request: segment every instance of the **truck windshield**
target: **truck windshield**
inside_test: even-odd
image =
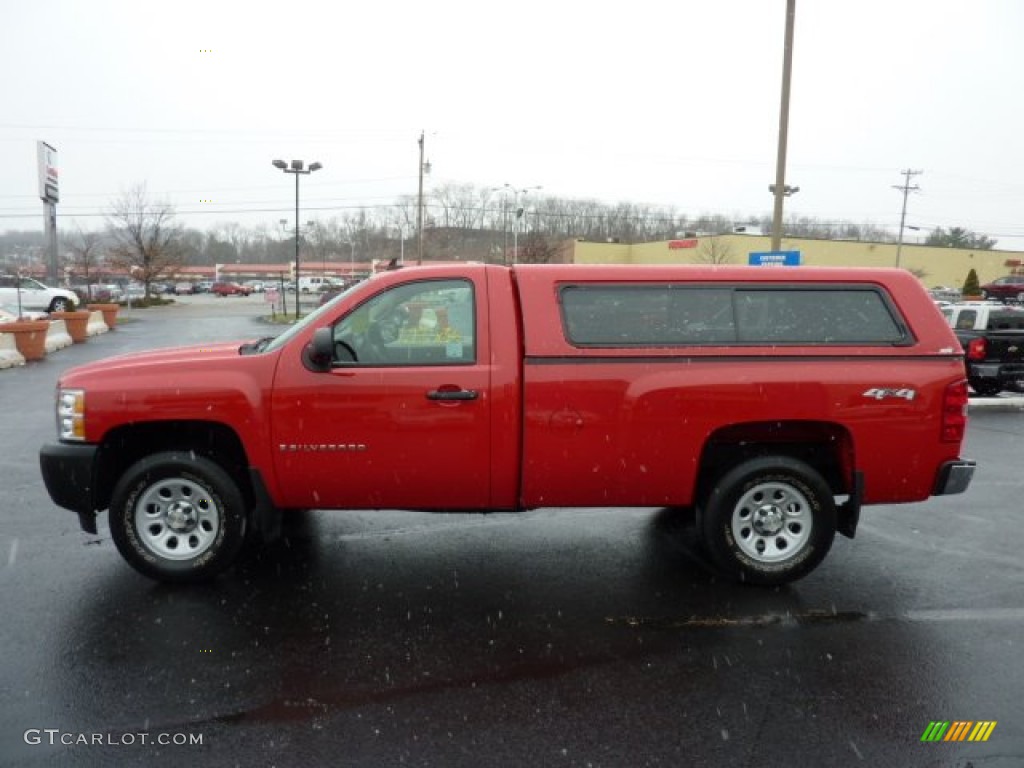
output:
[[[330,311],[340,301],[350,294],[356,286],[363,283],[357,283],[343,291],[332,299],[308,314],[275,338],[262,351],[274,351],[285,345],[291,339],[312,323],[316,322],[322,315]]]

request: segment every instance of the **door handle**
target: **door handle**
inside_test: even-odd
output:
[[[478,399],[478,392],[474,390],[452,389],[442,389],[436,390],[428,391],[426,395],[427,399],[438,401],[469,401]]]

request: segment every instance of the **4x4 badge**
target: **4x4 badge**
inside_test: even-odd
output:
[[[862,393],[862,396],[879,400],[890,398],[902,398],[909,401],[914,399],[916,395],[916,390],[908,388],[871,388]]]

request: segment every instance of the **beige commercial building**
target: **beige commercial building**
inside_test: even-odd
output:
[[[801,264],[815,266],[901,267],[912,271],[927,287],[940,286],[962,287],[971,268],[975,269],[980,283],[984,284],[1004,275],[1023,271],[1024,252],[989,250],[973,250],[903,244],[897,255],[897,244],[864,242],[783,238],[780,251],[799,251]],[[633,244],[578,241],[573,243],[570,261],[578,263],[674,264],[681,263],[747,264],[751,253],[771,251],[770,237],[740,234],[726,234],[712,236]]]

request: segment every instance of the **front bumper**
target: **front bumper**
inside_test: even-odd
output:
[[[960,459],[944,463],[938,472],[933,495],[949,495],[963,493],[968,487],[972,479],[976,466],[976,462],[969,460]]]
[[[97,533],[95,518],[96,509],[94,496],[96,459],[99,446],[61,443],[49,443],[40,448],[40,466],[45,486],[53,502],[59,506],[78,513],[82,529],[90,533]]]

